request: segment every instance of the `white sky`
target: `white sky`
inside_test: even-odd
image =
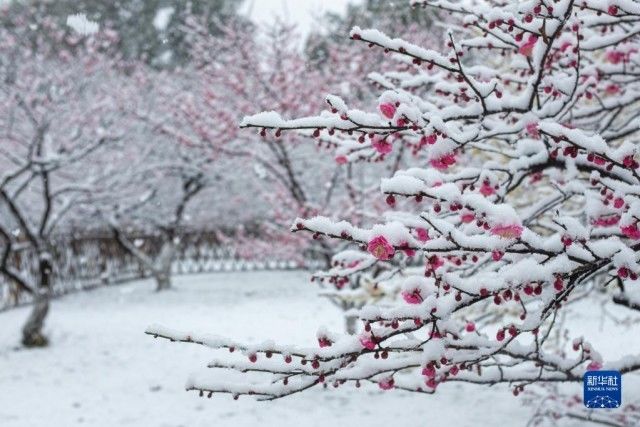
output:
[[[246,14],[253,20],[258,23],[266,23],[273,22],[278,16],[288,23],[296,23],[300,31],[305,34],[312,30],[320,30],[318,20],[313,19],[329,11],[341,13],[345,12],[348,4],[361,0],[246,0],[245,4],[242,8],[242,12]]]

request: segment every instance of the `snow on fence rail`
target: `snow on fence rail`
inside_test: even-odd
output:
[[[74,292],[93,289],[99,287],[117,284],[149,277],[150,273],[137,259],[128,253],[112,237],[93,237],[76,239],[63,239],[56,244],[52,251],[54,262],[54,281],[51,292],[54,297]],[[285,260],[249,260],[241,259],[232,248],[223,245],[212,235],[204,233],[183,236],[177,255],[172,263],[172,273],[179,275],[234,271],[281,270],[303,268],[298,263]],[[0,275],[0,311],[30,303],[32,298],[24,293],[20,293],[15,285]],[[35,276],[37,272],[37,258],[34,253],[23,252],[20,256],[12,260],[15,268],[25,276]],[[159,250],[162,242],[154,236],[143,236],[135,239],[136,243],[148,253],[153,253]]]

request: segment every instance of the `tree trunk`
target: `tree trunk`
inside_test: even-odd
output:
[[[44,347],[48,345],[48,340],[42,331],[44,325],[44,321],[49,311],[49,298],[48,294],[43,293],[37,296],[37,301],[33,306],[32,310],[22,330],[22,344],[26,347]]]
[[[170,273],[166,272],[160,272],[162,273],[154,274],[154,278],[156,282],[156,291],[159,292],[166,290],[171,289],[172,286]]]
[[[156,270],[153,275],[156,281],[156,291],[160,292],[171,288],[171,276],[172,272],[171,269],[175,251],[175,245],[170,237],[168,241],[163,244],[156,262]]]
[[[358,332],[357,330],[357,326],[358,316],[356,315],[345,315],[345,327],[346,333],[350,335],[354,335]]]
[[[43,333],[44,322],[49,310],[51,285],[52,267],[49,254],[40,254],[39,267],[40,281],[32,310],[22,330],[22,344],[26,347],[43,347],[48,345],[48,339]]]

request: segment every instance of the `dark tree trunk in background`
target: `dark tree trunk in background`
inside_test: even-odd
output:
[[[171,289],[172,285],[170,273],[164,272],[165,273],[154,274],[154,278],[156,282],[156,291],[159,292],[166,290]]]
[[[171,279],[172,273],[171,269],[176,250],[175,244],[173,241],[173,236],[171,236],[164,242],[156,260],[156,265],[152,274],[156,282],[156,291],[159,292],[170,289],[172,285]]]
[[[39,261],[39,269],[40,281],[32,310],[23,327],[22,334],[22,344],[26,347],[43,347],[48,345],[48,339],[43,333],[44,322],[49,310],[51,291],[52,267],[49,254],[41,254]]]
[[[351,335],[355,335],[357,332],[357,328],[358,316],[356,315],[345,315],[345,330],[347,334]]]

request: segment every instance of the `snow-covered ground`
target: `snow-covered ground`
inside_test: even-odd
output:
[[[187,376],[211,360],[211,351],[195,345],[173,344],[150,338],[142,333],[150,323],[160,323],[180,329],[209,332],[250,341],[263,341],[269,338],[294,344],[314,345],[316,330],[320,324],[337,331],[342,329],[341,313],[319,297],[303,272],[253,272],[249,273],[224,273],[176,278],[174,290],[161,294],[154,293],[152,283],[146,281],[69,296],[54,302],[47,326],[53,346],[43,350],[29,351],[18,349],[19,328],[28,311],[24,308],[0,313],[0,427],[131,426],[302,426],[357,425],[378,426],[401,425],[493,426],[526,426],[530,411],[504,387],[498,386],[489,389],[459,384],[443,384],[434,397],[366,388],[358,390],[349,386],[336,390],[317,389],[274,402],[262,403],[246,398],[234,401],[228,396],[215,396],[209,400],[183,390]]]

